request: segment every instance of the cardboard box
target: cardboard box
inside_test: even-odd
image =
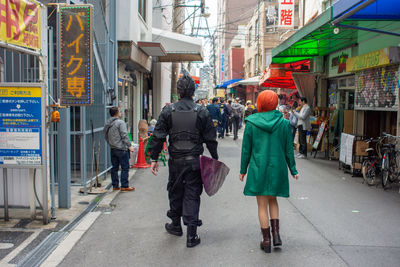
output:
[[[354,115],[354,111],[352,110],[344,110],[344,117],[343,132],[349,134],[353,134]]]
[[[356,141],[355,148],[355,154],[358,156],[368,156],[368,152],[364,151],[369,148],[369,144],[364,141]]]
[[[363,169],[362,168],[362,163],[354,163],[354,169],[359,170]]]

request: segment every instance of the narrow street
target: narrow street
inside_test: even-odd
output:
[[[337,168],[337,163],[319,159],[297,160],[297,165],[301,176],[299,181],[291,181],[291,197],[287,199],[279,199],[283,247],[267,254],[259,250],[260,233],[255,198],[242,195],[244,185],[238,178],[240,159],[240,142],[234,142],[231,137],[219,142],[220,159],[232,169],[221,191],[211,198],[203,193],[200,215],[204,225],[198,230],[203,242],[197,247],[190,249],[186,248],[185,237],[177,237],[167,234],[163,225],[168,221],[165,215],[168,208],[168,201],[166,189],[167,175],[167,167],[161,167],[158,177],[151,175],[150,170],[138,171],[131,180],[136,189],[135,193],[119,193],[112,203],[116,207],[110,212],[103,212],[59,266],[306,266],[398,266],[400,262],[400,196],[395,189],[385,193],[381,188],[364,186],[361,178],[353,178]]]

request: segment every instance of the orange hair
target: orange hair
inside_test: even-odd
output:
[[[265,112],[270,111],[276,109],[276,108],[278,104],[278,95],[273,91],[269,90],[265,90],[260,93],[257,98],[257,108],[258,112]]]

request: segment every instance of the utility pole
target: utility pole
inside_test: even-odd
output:
[[[182,13],[182,6],[181,4],[182,0],[173,0],[172,24],[172,32],[182,33],[183,32]],[[179,63],[177,62],[173,62],[172,64],[171,79],[171,102],[175,102],[178,100],[177,85],[177,80],[179,68]]]

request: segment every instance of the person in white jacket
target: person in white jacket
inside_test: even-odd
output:
[[[296,158],[299,158],[306,159],[307,157],[307,146],[306,139],[307,131],[311,131],[311,125],[310,120],[311,110],[308,104],[307,103],[307,99],[303,96],[300,100],[301,108],[300,112],[294,111],[294,114],[298,119],[297,127],[299,132],[299,145],[300,143],[299,153]]]

